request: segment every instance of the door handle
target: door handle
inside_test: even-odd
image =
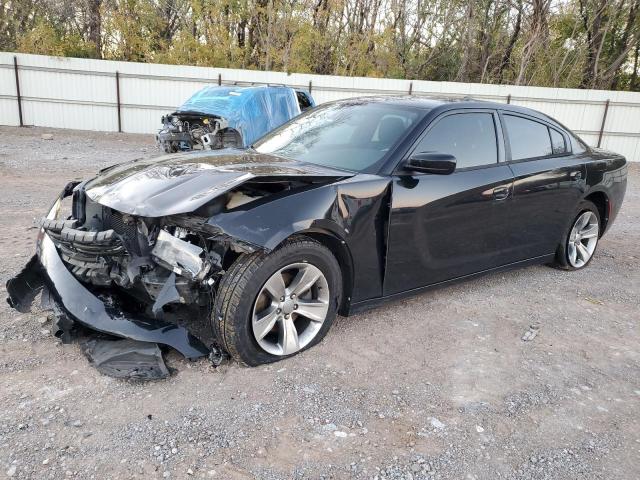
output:
[[[508,198],[509,194],[509,187],[505,186],[500,186],[502,187],[497,187],[493,189],[492,195],[495,201],[496,200],[504,200]]]
[[[580,180],[582,177],[582,172],[580,171],[574,171],[569,174],[571,180]]]

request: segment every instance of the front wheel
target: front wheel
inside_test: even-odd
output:
[[[588,201],[584,201],[579,205],[578,212],[571,225],[565,234],[563,242],[559,247],[556,256],[557,265],[562,268],[569,270],[577,270],[586,267],[592,259],[597,246],[600,234],[600,217],[599,212],[595,205]]]
[[[229,354],[237,360],[251,366],[277,361],[298,353],[316,344],[325,336],[336,316],[341,296],[342,278],[339,266],[335,258],[328,249],[316,241],[302,237],[298,237],[288,241],[281,247],[268,254],[260,252],[240,256],[222,278],[217,294],[212,317],[212,326],[215,334]]]

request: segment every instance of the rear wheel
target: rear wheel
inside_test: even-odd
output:
[[[568,270],[576,270],[581,269],[588,265],[592,259],[598,243],[600,232],[600,217],[599,212],[595,205],[588,201],[584,201],[579,205],[578,212],[571,225],[565,233],[563,243],[559,246],[556,256],[557,265]]]
[[[283,246],[269,254],[257,253],[240,256],[224,276],[217,292],[212,321],[214,332],[225,348],[236,359],[251,366],[277,361],[300,352],[316,344],[325,336],[336,316],[341,294],[342,281],[340,268],[335,258],[328,249],[314,240],[298,237],[286,242]]]

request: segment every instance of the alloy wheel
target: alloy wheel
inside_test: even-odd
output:
[[[298,352],[310,343],[319,332],[328,314],[330,294],[327,280],[320,269],[308,263],[293,263],[282,268],[273,274],[262,287],[255,301],[252,313],[252,328],[255,339],[261,348],[272,355],[285,356]]]
[[[585,211],[576,219],[569,236],[567,252],[569,262],[573,268],[580,268],[587,264],[591,258],[595,250],[598,241],[599,229],[598,219],[594,213],[590,211]]]

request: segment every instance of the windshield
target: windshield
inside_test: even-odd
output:
[[[253,147],[257,152],[273,154],[306,162],[355,171],[374,171],[385,159],[386,155],[415,124],[426,114],[427,110],[405,106],[393,105],[382,102],[354,101],[325,105],[309,111],[259,140]]]
[[[177,112],[196,112],[208,114],[221,115],[220,110],[224,112],[231,108],[241,108],[243,102],[251,93],[244,92],[236,87],[228,87],[208,86],[198,91],[194,94],[181,106],[177,110]]]

